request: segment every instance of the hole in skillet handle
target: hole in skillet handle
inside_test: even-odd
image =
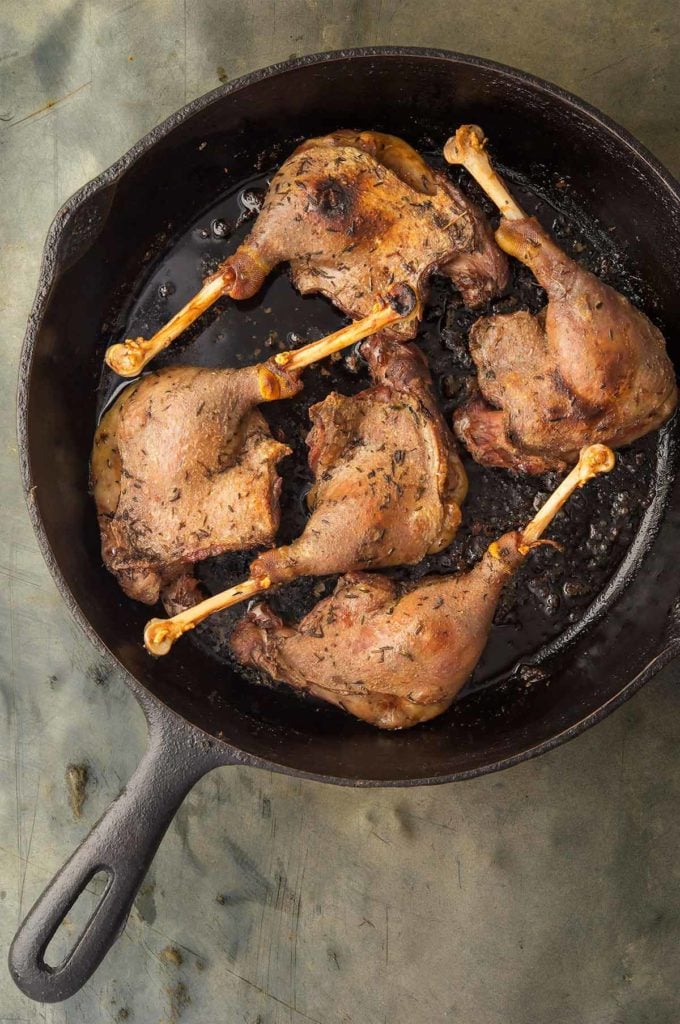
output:
[[[225,746],[218,746],[187,723],[154,706],[146,706],[150,728],[149,747],[128,784],[35,903],[16,934],[9,953],[9,968],[14,981],[26,996],[42,1003],[58,1002],[75,994],[90,978],[124,928],[134,900],[160,842],[184,797],[201,777],[216,766],[234,763],[239,758]],[[76,943],[57,966],[50,965],[45,958],[56,937],[59,949],[58,930],[92,880],[103,871],[109,880]]]
[[[63,968],[84,936],[103,901],[113,881],[113,872],[101,869],[93,872],[57,927],[42,956],[46,968],[53,971]],[[74,942],[73,936],[74,932],[78,935]]]

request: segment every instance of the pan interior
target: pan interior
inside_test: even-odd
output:
[[[94,424],[122,381],[100,367],[104,346],[125,336],[148,335],[178,309],[247,231],[269,176],[300,138],[339,127],[375,128],[404,136],[438,165],[442,142],[461,121],[482,122],[521,203],[544,222],[567,250],[640,305],[667,334],[679,311],[671,267],[656,250],[670,246],[651,226],[668,223],[669,197],[630,169],[631,153],[619,176],[625,203],[613,201],[611,170],[627,148],[605,128],[598,136],[586,115],[554,96],[539,95],[535,84],[480,66],[415,56],[382,55],[340,62],[296,68],[283,73],[289,89],[271,88],[276,79],[259,79],[222,96],[145,151],[121,179],[97,240],[63,271],[51,297],[34,358],[29,424],[32,469],[48,539],[77,604],[110,650],[151,692],[205,730],[276,764],[349,780],[406,781],[476,771],[545,741],[613,698],[629,678],[629,662],[604,648],[582,662],[615,605],[627,616],[620,594],[635,562],[652,546],[673,473],[674,426],[621,451],[618,469],[575,496],[550,532],[565,551],[539,550],[509,588],[500,606],[491,641],[468,688],[448,715],[408,734],[386,736],[334,710],[247,676],[232,664],[227,639],[237,612],[216,617],[158,662],[146,656],[139,641],[148,610],[125,599],[101,565],[93,506],[87,494],[87,463]],[[239,367],[332,330],[345,321],[323,298],[298,296],[283,270],[275,274],[256,298],[245,303],[221,302],[155,362]],[[413,579],[427,572],[459,571],[474,564],[493,537],[528,520],[557,477],[513,479],[507,472],[480,469],[465,455],[471,485],[461,532],[448,550],[396,575]],[[295,449],[283,467],[281,542],[300,533],[305,517],[307,407],[333,389],[354,394],[369,383],[364,364],[355,354],[307,371],[303,396],[264,408],[271,426]],[[449,418],[473,369],[466,347],[466,332],[478,314],[465,310],[451,287],[436,279],[419,341],[428,357],[441,407]],[[291,619],[297,619],[333,587],[333,580],[303,580],[285,589],[272,602]],[[482,313],[540,308],[545,298],[527,271],[516,264],[509,292]],[[200,567],[200,577],[212,593],[245,576],[251,552],[214,559]],[[653,644],[656,634],[640,620],[636,651]],[[78,358],[66,364],[58,350],[65,331]],[[486,203],[462,172],[450,171],[475,200]],[[657,593],[658,611],[672,600]],[[370,102],[359,86],[371,81]],[[282,103],[289,117],[276,118]]]
[[[488,645],[466,692],[506,680],[522,662],[524,679],[538,680],[546,648],[558,653],[566,641],[587,627],[592,603],[617,573],[650,501],[659,448],[657,435],[642,439],[620,454],[617,471],[576,494],[549,533],[564,549],[540,548],[506,589]],[[154,367],[182,364],[212,367],[239,367],[323,335],[347,322],[323,297],[298,295],[283,267],[251,301],[235,303],[225,298],[154,362]],[[232,185],[185,230],[180,230],[134,289],[132,302],[116,316],[117,330],[110,343],[122,337],[151,336],[192,297],[202,282],[247,234],[275,167]],[[428,573],[460,572],[472,567],[493,539],[527,522],[561,477],[554,472],[538,477],[515,477],[503,471],[484,469],[461,451],[470,483],[461,531],[447,550],[389,574],[412,581]],[[417,341],[428,358],[436,394],[448,422],[475,370],[467,346],[467,330],[480,315],[526,309],[535,314],[545,303],[545,295],[526,268],[514,263],[512,282],[504,295],[481,310],[467,311],[449,282],[436,280]],[[371,385],[358,345],[341,358],[306,371],[304,394],[293,400],[262,406],[273,433],[295,450],[279,467],[283,479],[282,522],[276,543],[289,543],[303,531],[307,514],[305,495],[311,483],[305,439],[309,427],[308,408],[333,390],[349,395]],[[505,170],[525,208],[547,224],[568,252],[639,304],[641,297],[611,234],[571,200],[568,181],[544,168],[534,184]],[[288,714],[323,716],[336,722],[342,713],[325,705],[313,706],[281,685],[277,699],[253,692],[252,683],[272,684],[267,676],[244,671],[230,656],[229,636],[245,605],[208,619],[186,638],[227,668],[226,679],[234,668],[241,677],[232,696],[246,710],[256,698],[264,716],[277,715],[282,700],[289,704]],[[301,579],[267,598],[284,618],[295,623],[334,587],[338,577]],[[214,557],[197,568],[207,593],[215,593],[246,578],[255,549]],[[98,387],[101,412],[126,382],[105,366]],[[478,202],[488,205],[467,177],[455,174]],[[436,151],[428,155],[431,163],[444,166]]]

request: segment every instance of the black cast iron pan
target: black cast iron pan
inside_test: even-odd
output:
[[[192,242],[210,243],[201,225],[230,204],[229,190],[274,166],[295,140],[347,125],[398,133],[424,149],[440,147],[459,122],[479,122],[493,141],[498,159],[521,180],[542,182],[543,215],[564,188],[599,237],[600,270],[615,277],[618,267],[637,300],[666,334],[674,358],[680,338],[680,188],[654,158],[622,129],[578,99],[521,72],[469,56],[429,50],[377,48],[312,56],[256,72],[195,101],[161,125],[63,207],[49,231],[36,298],[23,347],[19,386],[19,441],[28,507],[45,559],[72,613],[100,653],[117,661],[149,721],[149,749],[131,781],[29,913],[9,953],[12,976],[26,995],[41,1001],[58,1001],[75,993],[92,974],[123,927],[144,874],[177,807],[198,778],[217,765],[247,764],[345,785],[370,786],[449,782],[497,770],[550,749],[603,718],[680,651],[676,558],[680,525],[675,424],[621,458],[619,488],[599,495],[602,503],[617,501],[625,542],[594,592],[556,628],[537,630],[521,617],[505,625],[516,641],[491,651],[514,665],[488,665],[479,682],[445,717],[404,734],[382,734],[341,714],[247,682],[204,644],[183,640],[166,659],[152,660],[139,642],[148,610],[127,600],[102,567],[87,474],[91,437],[106,381],[100,382],[103,347],[131,321],[161,319],[167,310],[148,303],[149,280],[155,289],[168,266],[189,295],[203,270]],[[60,966],[47,966],[44,953],[56,929],[90,879],[104,869],[109,885],[73,951]],[[225,362],[230,346],[216,315],[168,355],[169,360]],[[333,321],[330,309],[295,298],[280,314],[313,322],[317,333]],[[246,322],[262,330],[260,301],[221,313],[237,336]],[[638,503],[628,511],[624,478],[637,481]],[[281,276],[270,285],[272,302],[289,286]],[[507,488],[505,474],[497,474],[482,491]],[[455,335],[463,324],[454,312],[447,328]],[[425,327],[441,324],[441,308]]]

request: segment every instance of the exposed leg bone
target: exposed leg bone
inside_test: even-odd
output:
[[[257,367],[260,396],[262,401],[273,401],[291,396],[291,380],[296,381],[301,370],[357,342],[377,333],[389,325],[399,321],[405,321],[417,315],[417,302],[415,294],[408,286],[395,286],[384,300],[379,300],[373,312],[367,316],[323,338],[296,349],[279,353]]]
[[[361,319],[324,338],[295,350],[280,353],[274,357],[274,363],[288,371],[300,370],[346,347],[382,330],[389,325],[401,320],[406,321],[416,315],[416,296],[410,287],[404,285],[393,288],[384,301],[377,302],[375,311]]]
[[[512,197],[503,181],[492,166],[485,149],[486,139],[481,128],[474,125],[463,125],[457,131],[455,135],[448,140],[444,148],[445,159],[451,164],[463,165],[470,174],[496,205],[507,220],[524,220],[526,215]]]
[[[189,609],[167,619],[154,618],[147,623],[144,633],[144,643],[149,653],[159,656],[169,653],[175,641],[186,632],[191,630],[207,617],[253,597],[260,592],[269,588],[272,582],[266,577],[256,580],[250,579],[243,582],[203,601]]]
[[[139,338],[126,340],[108,348],[105,354],[105,361],[113,371],[124,377],[134,377],[142,371],[146,364],[163,350],[223,295],[228,295],[234,279],[233,271],[214,275],[208,279],[200,290],[181,310],[150,339]]]
[[[367,316],[328,336],[296,350],[280,353],[272,359],[276,366],[289,372],[299,370],[371,335],[398,321],[407,321],[416,315],[416,295],[409,286],[402,285],[393,287],[384,300],[377,301],[375,310]],[[169,345],[184,329],[225,292],[225,278],[221,276],[208,282],[196,297],[150,340],[139,338],[109,347],[105,355],[106,363],[122,377],[135,377],[153,357]],[[274,400],[280,396],[276,388],[272,390],[263,388],[263,400]]]
[[[613,451],[604,445],[596,444],[582,449],[578,462],[522,532],[523,544],[529,547],[541,537],[556,515],[576,489],[581,487],[598,474],[610,472],[614,468],[616,459]]]

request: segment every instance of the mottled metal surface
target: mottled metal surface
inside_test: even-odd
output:
[[[120,942],[85,990],[60,1007],[37,1007],[18,993],[5,973],[0,983],[0,1019],[89,1022],[95,1020],[296,1022],[473,1020],[483,1022],[677,1020],[675,957],[680,931],[677,885],[679,692],[673,667],[630,705],[578,742],[503,776],[436,790],[399,793],[342,791],[243,769],[219,769],[198,785],[171,828]],[[497,11],[492,19],[435,2],[423,18],[416,4],[389,4],[59,3],[48,5],[5,3],[0,14],[1,233],[4,292],[1,338],[6,389],[10,390],[47,224],[62,201],[174,108],[223,80],[296,52],[380,42],[449,46],[524,66],[586,96],[630,128],[677,172],[679,165],[677,64],[672,60],[672,3],[585,6],[551,3]],[[132,772],[144,745],[144,725],[132,698],[69,621],[37,552],[20,496],[10,396],[0,409],[2,504],[2,745],[0,749],[0,920],[4,947],[34,898]],[[65,776],[68,765],[88,765],[82,817],[74,820]]]

